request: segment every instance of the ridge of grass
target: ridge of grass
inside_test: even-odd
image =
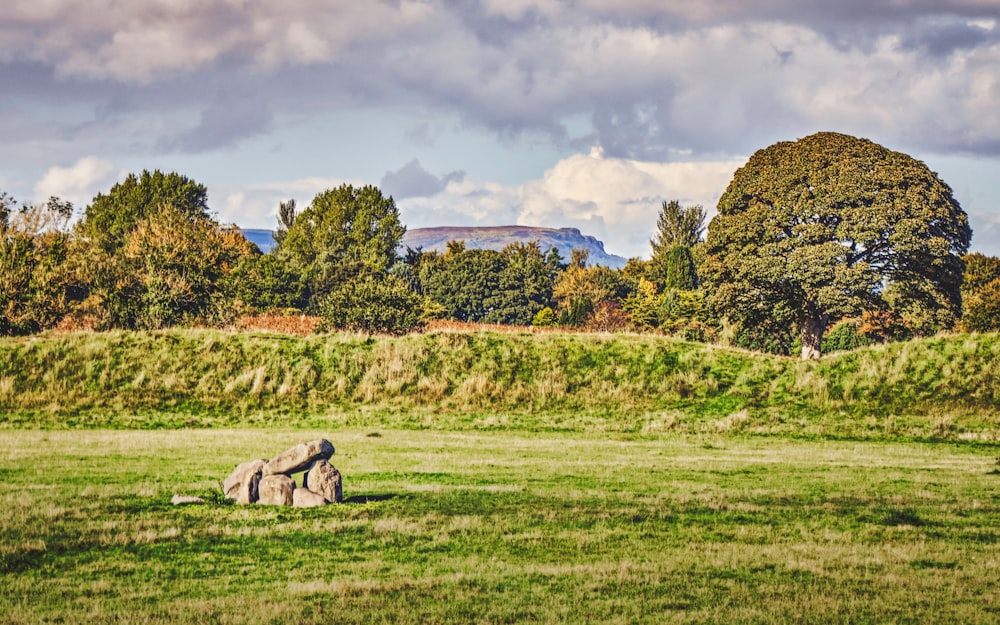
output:
[[[1000,335],[954,335],[872,347],[825,356],[821,361],[807,362],[654,336],[563,333],[433,332],[394,338],[340,334],[300,337],[270,333],[205,330],[172,330],[156,332],[83,332],[0,340],[0,427],[102,427],[133,428],[301,425],[454,429],[509,429],[631,432],[731,432],[829,437],[1000,440]]]

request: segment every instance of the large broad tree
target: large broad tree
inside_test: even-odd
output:
[[[98,193],[85,209],[84,218],[75,226],[71,246],[71,265],[82,288],[79,294],[83,299],[77,311],[84,315],[93,317],[100,327],[135,327],[143,307],[131,289],[136,283],[133,259],[128,258],[124,248],[141,223],[158,219],[163,212],[176,213],[189,221],[208,220],[207,187],[179,173],[143,170],[139,175],[132,173],[105,193]]]
[[[99,245],[107,252],[113,253],[119,249],[139,221],[154,214],[164,206],[169,206],[191,217],[208,217],[207,190],[205,186],[181,174],[174,172],[165,173],[158,170],[151,172],[144,170],[140,175],[129,174],[125,180],[114,185],[107,194],[99,193],[86,208],[84,218],[81,225],[84,233],[93,243]]]
[[[139,220],[126,238],[122,250],[122,272],[118,287],[109,299],[114,324],[131,328],[154,329],[189,323],[226,323],[234,313],[229,275],[242,259],[250,255],[255,247],[234,227],[222,227],[208,216],[190,216],[187,211],[164,204],[155,212]]]
[[[886,307],[886,290],[906,294],[907,303],[937,312],[945,324],[961,313],[962,254],[967,252],[971,237],[967,216],[953,196],[951,189],[920,161],[867,140],[825,131],[794,142],[781,142],[756,152],[744,167],[740,168],[718,203],[718,214],[708,227],[707,256],[702,272],[711,293],[710,302],[719,313],[751,330],[773,324],[776,314],[794,325],[801,340],[803,358],[818,358],[823,334],[830,320]]]

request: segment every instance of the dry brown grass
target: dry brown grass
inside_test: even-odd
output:
[[[254,315],[245,315],[236,320],[232,328],[238,331],[271,332],[290,335],[307,336],[314,334],[322,321],[320,317],[301,314],[262,313]]]
[[[529,333],[533,334],[568,333],[579,333],[584,331],[570,328],[552,326],[548,327],[521,326],[468,322],[446,319],[430,321],[424,328],[423,333],[444,332],[491,332],[509,334],[518,334]]]

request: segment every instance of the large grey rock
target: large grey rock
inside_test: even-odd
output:
[[[293,491],[293,507],[316,507],[326,505],[330,503],[325,497],[306,488],[298,488]]]
[[[223,491],[226,498],[235,499],[240,503],[251,503],[257,499],[257,487],[263,468],[267,464],[266,460],[260,459],[242,463],[236,467],[223,483]],[[248,501],[239,501],[242,493]]]
[[[325,460],[319,460],[313,464],[303,479],[303,486],[311,491],[319,494],[331,502],[343,502],[342,483],[342,477],[338,470]]]
[[[328,460],[334,453],[334,446],[327,439],[319,439],[301,443],[289,449],[268,461],[263,470],[263,476],[282,474],[289,475],[305,469],[318,460]]]
[[[259,496],[258,503],[266,505],[280,505],[291,506],[293,503],[293,493],[295,489],[295,485],[292,479],[287,475],[270,475],[262,477],[259,484]]]

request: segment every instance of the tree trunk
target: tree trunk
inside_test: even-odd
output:
[[[828,319],[828,315],[824,314],[817,317],[812,317],[808,318],[802,323],[800,338],[802,346],[801,356],[802,360],[819,359],[821,355],[821,341],[827,325]]]

